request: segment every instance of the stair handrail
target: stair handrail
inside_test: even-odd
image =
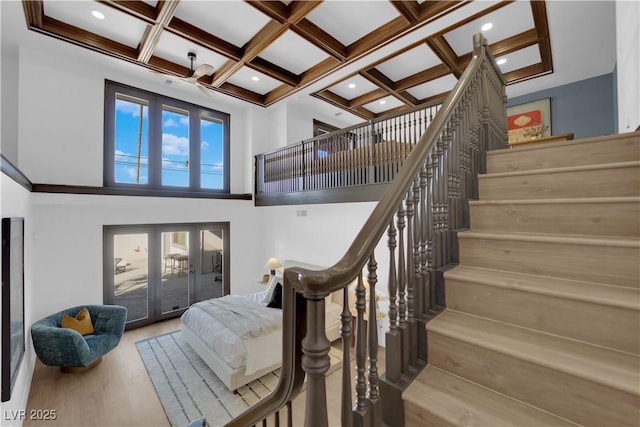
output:
[[[311,270],[300,267],[292,267],[285,270],[284,277],[296,289],[302,292],[309,299],[323,297],[342,288],[355,278],[380,240],[399,204],[405,196],[406,190],[419,173],[427,155],[437,142],[438,137],[451,117],[457,104],[471,82],[471,78],[481,67],[485,59],[491,59],[485,62],[494,67],[504,86],[504,78],[487,46],[487,39],[479,33],[474,35],[473,42],[474,46],[473,57],[454,88],[447,97],[435,118],[405,161],[400,172],[384,192],[367,220],[342,258],[335,265],[323,270]]]
[[[300,267],[287,268],[284,272],[283,299],[283,362],[278,386],[271,394],[230,422],[227,426],[246,426],[255,424],[289,404],[289,417],[291,417],[290,402],[300,390],[306,373],[307,377],[307,399],[305,426],[327,426],[326,392],[324,374],[328,368],[327,353],[330,344],[324,335],[324,298],[334,292],[345,288],[357,277],[359,293],[364,294],[362,283],[362,269],[368,260],[370,268],[369,279],[375,281],[375,261],[371,255],[389,226],[408,191],[421,173],[428,155],[434,148],[477,73],[482,72],[485,66],[491,67],[500,80],[504,92],[505,81],[487,45],[487,40],[479,33],[473,36],[473,57],[455,87],[448,95],[434,119],[404,162],[400,171],[385,191],[343,257],[331,267],[320,270],[311,270]],[[506,129],[500,124],[496,144],[489,141],[491,133],[483,121],[484,135],[479,138],[484,151],[506,144]],[[483,114],[486,119],[489,115],[486,81],[482,80]],[[503,93],[500,108],[505,109],[506,99]],[[347,418],[343,417],[343,424],[351,425]],[[305,352],[306,361],[299,357]],[[307,330],[307,323],[313,326]],[[380,425],[379,419],[374,425]],[[316,325],[321,321],[323,326]]]

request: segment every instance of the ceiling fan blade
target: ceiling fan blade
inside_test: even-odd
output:
[[[205,75],[209,75],[213,73],[214,71],[214,67],[208,64],[203,64],[199,66],[193,71],[193,72],[190,77],[197,80],[199,78]]]
[[[169,73],[160,72],[155,70],[148,70],[152,73],[158,76],[165,77],[163,78],[178,79],[183,79],[183,77],[177,76],[173,74]]]
[[[204,93],[208,96],[211,97],[214,95],[214,91],[213,91],[207,87],[196,81],[195,83],[198,88]]]

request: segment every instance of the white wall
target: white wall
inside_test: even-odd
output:
[[[34,260],[33,241],[28,237],[33,233],[34,221],[30,203],[31,194],[27,190],[5,175],[0,173],[0,212],[2,217],[25,217],[24,276],[25,320],[25,353],[13,391],[11,399],[1,404],[0,409],[2,416],[2,426],[16,426],[22,424],[17,420],[11,420],[9,416],[5,418],[4,414],[9,414],[13,411],[21,410],[26,407],[35,360],[35,354],[31,345],[30,326],[37,318],[34,312],[34,301],[38,298],[35,286],[35,278],[33,272]]]
[[[618,132],[632,132],[640,126],[640,9],[640,1],[616,1],[616,8],[617,79],[618,95]]]
[[[113,60],[96,56],[95,61],[77,62],[67,56],[57,55],[23,46],[19,53],[20,78],[18,83],[20,96],[18,125],[19,141],[19,162],[17,166],[35,183],[99,186],[103,185],[103,149],[104,91],[105,79],[116,81],[225,112],[231,115],[230,143],[231,149],[231,192],[240,193],[252,191],[252,183],[248,178],[251,173],[251,164],[246,161],[250,151],[248,134],[250,127],[248,116],[248,107],[241,108],[223,102],[222,95],[205,100],[197,90],[192,92],[184,83],[176,82],[171,85],[164,84],[162,78],[153,79],[133,77],[124,70],[109,66]]]
[[[376,205],[374,201],[373,202],[349,203],[262,207],[255,208],[265,225],[263,258],[276,257],[281,260],[295,260],[318,266],[330,267],[342,258]],[[378,264],[377,272],[382,293],[387,294],[388,260],[389,256],[386,237],[384,237],[376,249],[376,257]]]
[[[33,311],[38,318],[67,307],[84,304],[103,303],[103,225],[173,223],[230,221],[230,273],[232,293],[246,293],[260,290],[258,283],[263,273],[261,257],[263,241],[260,222],[252,201],[182,199],[141,197],[69,195],[33,193],[33,212],[35,227],[33,231],[33,258],[39,261],[34,265],[34,282],[38,297],[33,303]]]
[[[17,58],[3,55],[1,58],[1,79],[2,95],[0,98],[2,115],[3,119],[1,129],[1,153],[14,164],[18,165],[18,129],[17,125],[18,119],[18,109],[19,105],[18,88],[19,75]]]

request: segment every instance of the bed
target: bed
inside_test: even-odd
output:
[[[267,306],[274,298],[264,298],[271,290],[269,286],[265,291],[247,295],[230,295],[200,302],[191,306],[181,317],[181,328],[184,339],[205,362],[225,385],[232,391],[280,367],[282,346],[282,309]],[[327,297],[325,304],[327,337],[331,342],[340,337],[340,316],[342,309],[342,292],[337,292]],[[276,284],[282,278],[274,277]],[[273,293],[277,293],[275,285]]]

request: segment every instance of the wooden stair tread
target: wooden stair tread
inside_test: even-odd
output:
[[[502,177],[512,177],[532,175],[548,175],[557,173],[576,172],[609,169],[617,169],[637,167],[640,166],[640,161],[628,161],[626,162],[607,163],[587,165],[571,166],[557,167],[517,171],[490,173],[484,174],[477,176],[481,180]]]
[[[576,235],[549,234],[539,233],[529,233],[511,232],[505,233],[490,231],[478,231],[468,230],[458,233],[458,238],[477,238],[484,239],[524,241],[567,244],[584,245],[607,246],[627,248],[640,248],[640,241],[637,237],[617,236]]]
[[[566,279],[491,269],[462,265],[460,265],[444,273],[445,279],[454,279],[460,281],[478,283],[498,287],[548,295],[560,298],[570,299],[640,311],[640,289]]]
[[[528,405],[452,374],[433,366],[427,366],[415,381],[403,392],[403,400],[426,410],[453,425],[504,426],[535,426],[539,425],[554,426],[575,426],[575,424]]]
[[[629,132],[627,133],[623,133],[612,135],[608,135],[555,142],[552,144],[543,144],[518,147],[518,152],[529,151],[547,150],[565,146],[575,146],[594,143],[628,140],[632,142],[636,142],[640,140],[640,132]],[[487,152],[487,156],[500,156],[510,154],[513,150],[509,148],[499,150],[495,150]]]
[[[505,200],[473,200],[469,201],[470,205],[486,206],[497,205],[509,205],[520,204],[524,205],[541,204],[552,204],[556,205],[567,204],[589,204],[600,203],[604,204],[627,203],[640,203],[640,197],[627,196],[629,197],[604,197],[582,198],[568,198],[546,199],[527,199]]]
[[[640,362],[637,356],[560,337],[448,309],[427,324],[427,331],[439,334],[505,354],[558,371],[563,372],[619,390],[640,396]]]

